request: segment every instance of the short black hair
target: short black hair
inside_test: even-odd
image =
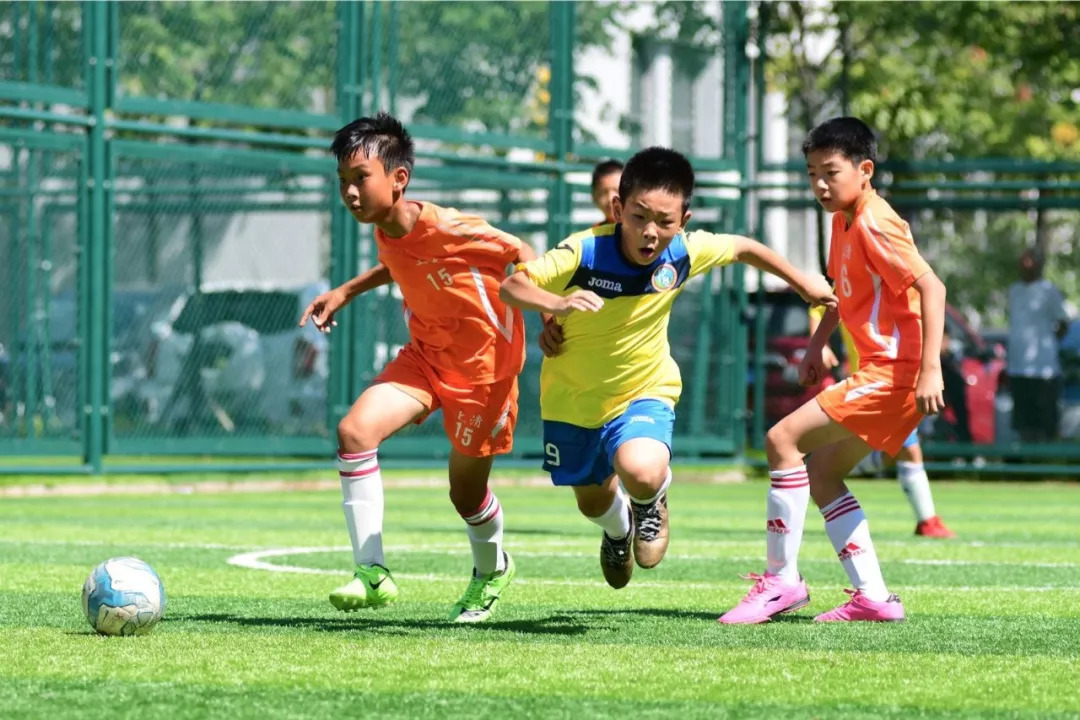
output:
[[[362,117],[344,126],[335,133],[330,149],[340,163],[361,152],[366,156],[380,159],[388,173],[402,166],[407,169],[411,175],[415,161],[414,142],[402,123],[392,115],[384,111],[380,111],[372,117]]]
[[[591,181],[591,190],[595,191],[600,180],[612,174],[622,172],[624,168],[624,164],[620,161],[616,159],[607,159],[597,164],[593,169]]]
[[[867,159],[877,164],[877,142],[873,131],[866,123],[856,117],[837,117],[826,121],[813,128],[803,142],[802,149],[804,156],[816,151],[832,151],[838,153],[856,165]]]
[[[655,146],[640,151],[631,157],[624,167],[619,186],[619,196],[624,205],[632,193],[660,189],[683,197],[683,213],[689,209],[695,185],[695,175],[691,164],[685,156],[672,149]]]

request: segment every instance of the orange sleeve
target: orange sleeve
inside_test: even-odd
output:
[[[450,209],[444,209],[439,224],[440,230],[469,242],[483,243],[493,252],[499,255],[504,264],[511,264],[517,260],[523,242],[515,236],[495,228],[479,216],[466,214]]]
[[[859,225],[866,257],[875,271],[894,294],[905,292],[918,278],[931,270],[918,251],[908,225],[894,215],[877,217],[868,209],[859,217]]]

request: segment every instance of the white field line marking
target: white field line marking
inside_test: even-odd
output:
[[[269,551],[265,546],[232,544],[174,542],[120,542],[77,540],[57,540],[43,539],[23,540],[0,538],[0,544],[73,546],[86,547],[107,547],[111,546],[147,548],[227,550],[232,551]],[[997,561],[905,558],[898,561],[886,559],[886,563],[897,562],[907,565],[943,566],[988,566],[1054,568],[1080,568],[1080,563],[1065,562]],[[444,544],[404,544],[386,547],[385,552],[406,553],[412,552],[445,555],[467,555],[467,549],[447,549]],[[542,557],[575,559],[596,557],[597,553],[591,550],[556,552],[537,550],[517,550],[513,554],[518,557]],[[759,562],[763,559],[757,556],[726,556],[667,554],[667,558],[690,561],[710,560],[746,562],[750,563]],[[544,541],[539,543],[529,543],[534,546],[556,548],[577,548],[581,545],[572,541]],[[346,552],[350,550],[349,546],[309,548],[303,553],[277,553],[273,555],[304,554],[311,552]],[[803,564],[832,563],[832,559],[808,558],[803,560]]]
[[[265,562],[264,558],[320,553],[345,552],[352,549],[346,546],[327,547],[304,547],[280,548],[244,553],[228,558],[227,563],[236,567],[282,573],[311,574],[349,576],[349,571],[276,564]],[[976,592],[1002,591],[1039,592],[1061,591],[1080,592],[1080,587],[1062,586],[988,586],[982,587],[960,586],[905,586],[904,590],[917,591],[943,591]],[[744,583],[697,582],[693,583],[669,581],[665,582],[635,582],[633,587],[658,588],[671,588],[676,585],[682,589],[725,589],[746,587]],[[564,580],[548,579],[518,579],[519,584],[534,585],[606,588],[606,582],[569,579]],[[459,582],[461,577],[432,574],[411,574],[401,573],[394,576],[401,579],[443,582]]]
[[[265,546],[250,544],[245,545],[235,544],[174,542],[139,542],[47,539],[31,539],[27,540],[10,538],[0,538],[0,544],[21,545],[72,546],[81,547],[109,547],[113,546],[126,547],[176,549],[198,549],[238,551],[243,550],[256,550]]]
[[[979,561],[944,559],[905,559],[900,562],[911,565],[946,566],[1001,566],[1024,567],[1053,568],[1080,568],[1080,563],[1060,562],[1062,563],[1046,562],[1008,561]]]
[[[254,544],[231,544],[180,542],[162,542],[43,539],[0,538],[0,544],[97,546],[134,545],[146,547],[239,550],[271,549],[264,545]],[[1063,548],[1080,548],[1080,542],[1026,542],[950,541],[940,543],[924,540],[913,539],[909,540],[875,540],[876,547],[935,548],[970,547],[981,548],[1053,548],[1059,550]],[[520,547],[564,549],[592,555],[593,540],[571,539],[531,539],[516,544]],[[678,539],[680,547],[706,549],[737,547],[765,548],[759,539],[737,540],[704,540]],[[445,549],[447,543],[419,543],[396,546],[400,551]],[[994,562],[937,560],[919,560],[918,563],[933,564],[994,564]],[[668,557],[698,558],[707,557],[702,555],[678,556],[668,554]],[[1080,567],[1079,562],[1059,564],[1063,567]],[[1036,564],[1018,561],[1001,564]]]

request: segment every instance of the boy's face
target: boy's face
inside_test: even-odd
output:
[[[625,201],[617,197],[613,201],[614,219],[622,224],[621,243],[623,252],[628,259],[640,265],[648,265],[655,261],[690,219],[691,213],[683,210],[684,197],[680,194],[673,194],[661,188],[631,193]]]
[[[606,222],[614,222],[613,201],[617,197],[619,184],[621,177],[621,172],[616,171],[603,176],[597,180],[596,184],[592,189],[592,197],[594,204],[604,215]]]
[[[843,212],[853,209],[868,186],[874,170],[874,163],[867,159],[857,165],[840,153],[832,150],[818,150],[810,152],[807,156],[807,168],[811,187],[818,201],[827,212]]]
[[[388,173],[381,159],[374,157],[368,157],[361,152],[338,164],[339,192],[343,203],[357,221],[363,223],[374,223],[383,218],[403,191],[408,180],[408,170],[402,167]]]

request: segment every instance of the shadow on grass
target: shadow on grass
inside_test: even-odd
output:
[[[356,615],[345,617],[263,617],[216,613],[205,614],[171,615],[170,620],[221,623],[245,627],[272,627],[306,629],[328,632],[347,632],[360,631],[386,635],[408,635],[431,630],[474,630],[546,635],[580,636],[594,629],[578,623],[572,615],[560,615],[536,619],[508,620],[495,620],[473,625],[458,624],[445,620],[364,617]]]

